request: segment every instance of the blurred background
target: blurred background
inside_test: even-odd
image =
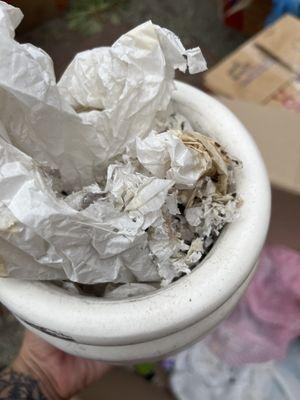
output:
[[[258,276],[245,297],[243,313],[239,307],[232,319],[224,323],[222,328],[206,340],[207,348],[200,343],[175,358],[156,364],[147,364],[124,370],[114,370],[98,386],[87,391],[81,398],[118,399],[122,390],[124,399],[147,398],[209,399],[236,400],[249,398],[240,395],[252,390],[249,381],[254,382],[254,386],[267,388],[270,397],[262,397],[259,388],[253,399],[294,399],[294,394],[300,391],[300,364],[288,352],[292,342],[293,354],[298,354],[300,325],[294,322],[300,320],[300,166],[300,84],[300,0],[60,0],[17,0],[8,2],[24,11],[24,20],[17,29],[16,38],[21,43],[29,42],[43,49],[52,57],[57,80],[77,52],[100,46],[109,46],[121,35],[140,23],[150,19],[155,23],[170,29],[179,36],[185,47],[200,46],[208,64],[208,72],[199,76],[178,74],[178,78],[217,96],[237,114],[253,135],[264,157],[272,184],[272,218],[267,244],[260,262]],[[9,315],[0,308],[0,365],[7,365],[17,352],[22,336],[22,327]],[[242,339],[238,351],[228,338],[238,332]],[[209,351],[227,345],[227,351],[217,352],[218,360]],[[254,294],[262,299],[255,309],[251,306]],[[279,318],[282,309],[288,310],[289,318]],[[282,389],[277,388],[277,377],[282,373]],[[263,316],[268,311],[271,316],[267,326]],[[251,346],[258,346],[258,353],[250,353]],[[266,373],[265,362],[272,366]],[[247,349],[245,357],[241,357],[242,349]],[[280,303],[274,303],[271,298],[276,297]]]
[[[57,79],[76,53],[80,51],[98,46],[107,46],[112,44],[119,36],[138,24],[149,19],[158,24],[174,31],[182,40],[187,48],[200,45],[210,66],[214,65],[219,60],[234,49],[245,40],[243,33],[228,28],[222,23],[221,2],[192,0],[153,0],[149,1],[129,0],[48,0],[43,2],[36,0],[22,0],[9,2],[21,8],[25,16],[23,21],[18,30],[17,39],[24,42],[30,42],[44,49],[53,58]]]

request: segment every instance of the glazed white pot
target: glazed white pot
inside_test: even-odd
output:
[[[201,338],[211,330],[229,314],[245,290],[255,270],[256,263],[265,240],[269,222],[270,210],[270,188],[265,168],[257,147],[244,127],[228,109],[211,97],[197,89],[177,81],[177,89],[173,95],[177,109],[193,123],[195,130],[208,134],[224,145],[228,151],[243,161],[243,168],[237,175],[237,190],[244,202],[239,219],[225,228],[208,255],[191,274],[180,279],[168,287],[140,297],[126,300],[104,300],[100,298],[84,297],[72,294],[49,283],[22,281],[9,278],[0,278],[0,299],[26,327],[66,352],[84,357],[116,363],[137,362],[164,357]]]

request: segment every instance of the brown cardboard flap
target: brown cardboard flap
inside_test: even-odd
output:
[[[300,19],[290,15],[285,15],[276,23],[259,33],[205,74],[204,78],[204,82],[207,88],[217,94],[225,96],[230,98],[251,101],[262,104],[271,104],[283,107],[298,112],[300,111],[300,84],[297,74],[300,74]]]
[[[300,114],[289,111],[284,109],[265,106],[239,100],[232,100],[221,98],[220,100],[239,118],[253,136],[262,154],[272,183],[276,186],[294,193],[300,194]]]
[[[252,41],[226,58],[214,68],[206,73],[204,77],[204,83],[213,92],[233,98],[237,98],[245,100],[254,101],[261,103],[270,98],[278,89],[294,79],[294,74],[286,68],[273,60],[265,53],[255,46]]]
[[[300,20],[292,15],[286,15],[269,28],[261,32],[255,39],[255,43],[272,56],[277,59],[283,64],[289,67],[293,71],[300,74]]]
[[[277,106],[286,108],[287,110],[291,110],[300,113],[300,80],[295,80],[291,81],[281,87],[266,100],[264,103],[273,106]]]

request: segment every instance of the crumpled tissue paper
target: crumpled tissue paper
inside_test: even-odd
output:
[[[199,48],[187,50],[173,33],[148,21],[120,37],[111,47],[97,48],[77,54],[57,84],[51,59],[44,51],[29,44],[20,44],[14,38],[14,30],[22,18],[22,11],[0,1],[0,239],[1,252],[0,274],[26,279],[51,280],[66,280],[82,284],[108,284],[102,295],[109,297],[124,297],[154,290],[159,285],[166,285],[192,269],[206,254],[225,224],[236,218],[241,201],[235,191],[234,170],[242,164],[210,138],[193,131],[192,123],[183,116],[172,113],[171,95],[174,89],[174,70],[196,74],[206,69],[206,63]]]

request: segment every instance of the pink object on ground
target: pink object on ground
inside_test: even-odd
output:
[[[258,270],[244,297],[240,302],[232,315],[217,328],[215,332],[206,339],[209,346],[221,359],[232,365],[240,365],[246,363],[255,363],[284,358],[287,348],[291,340],[300,334],[300,253],[283,246],[271,246],[265,248],[260,259]]]

